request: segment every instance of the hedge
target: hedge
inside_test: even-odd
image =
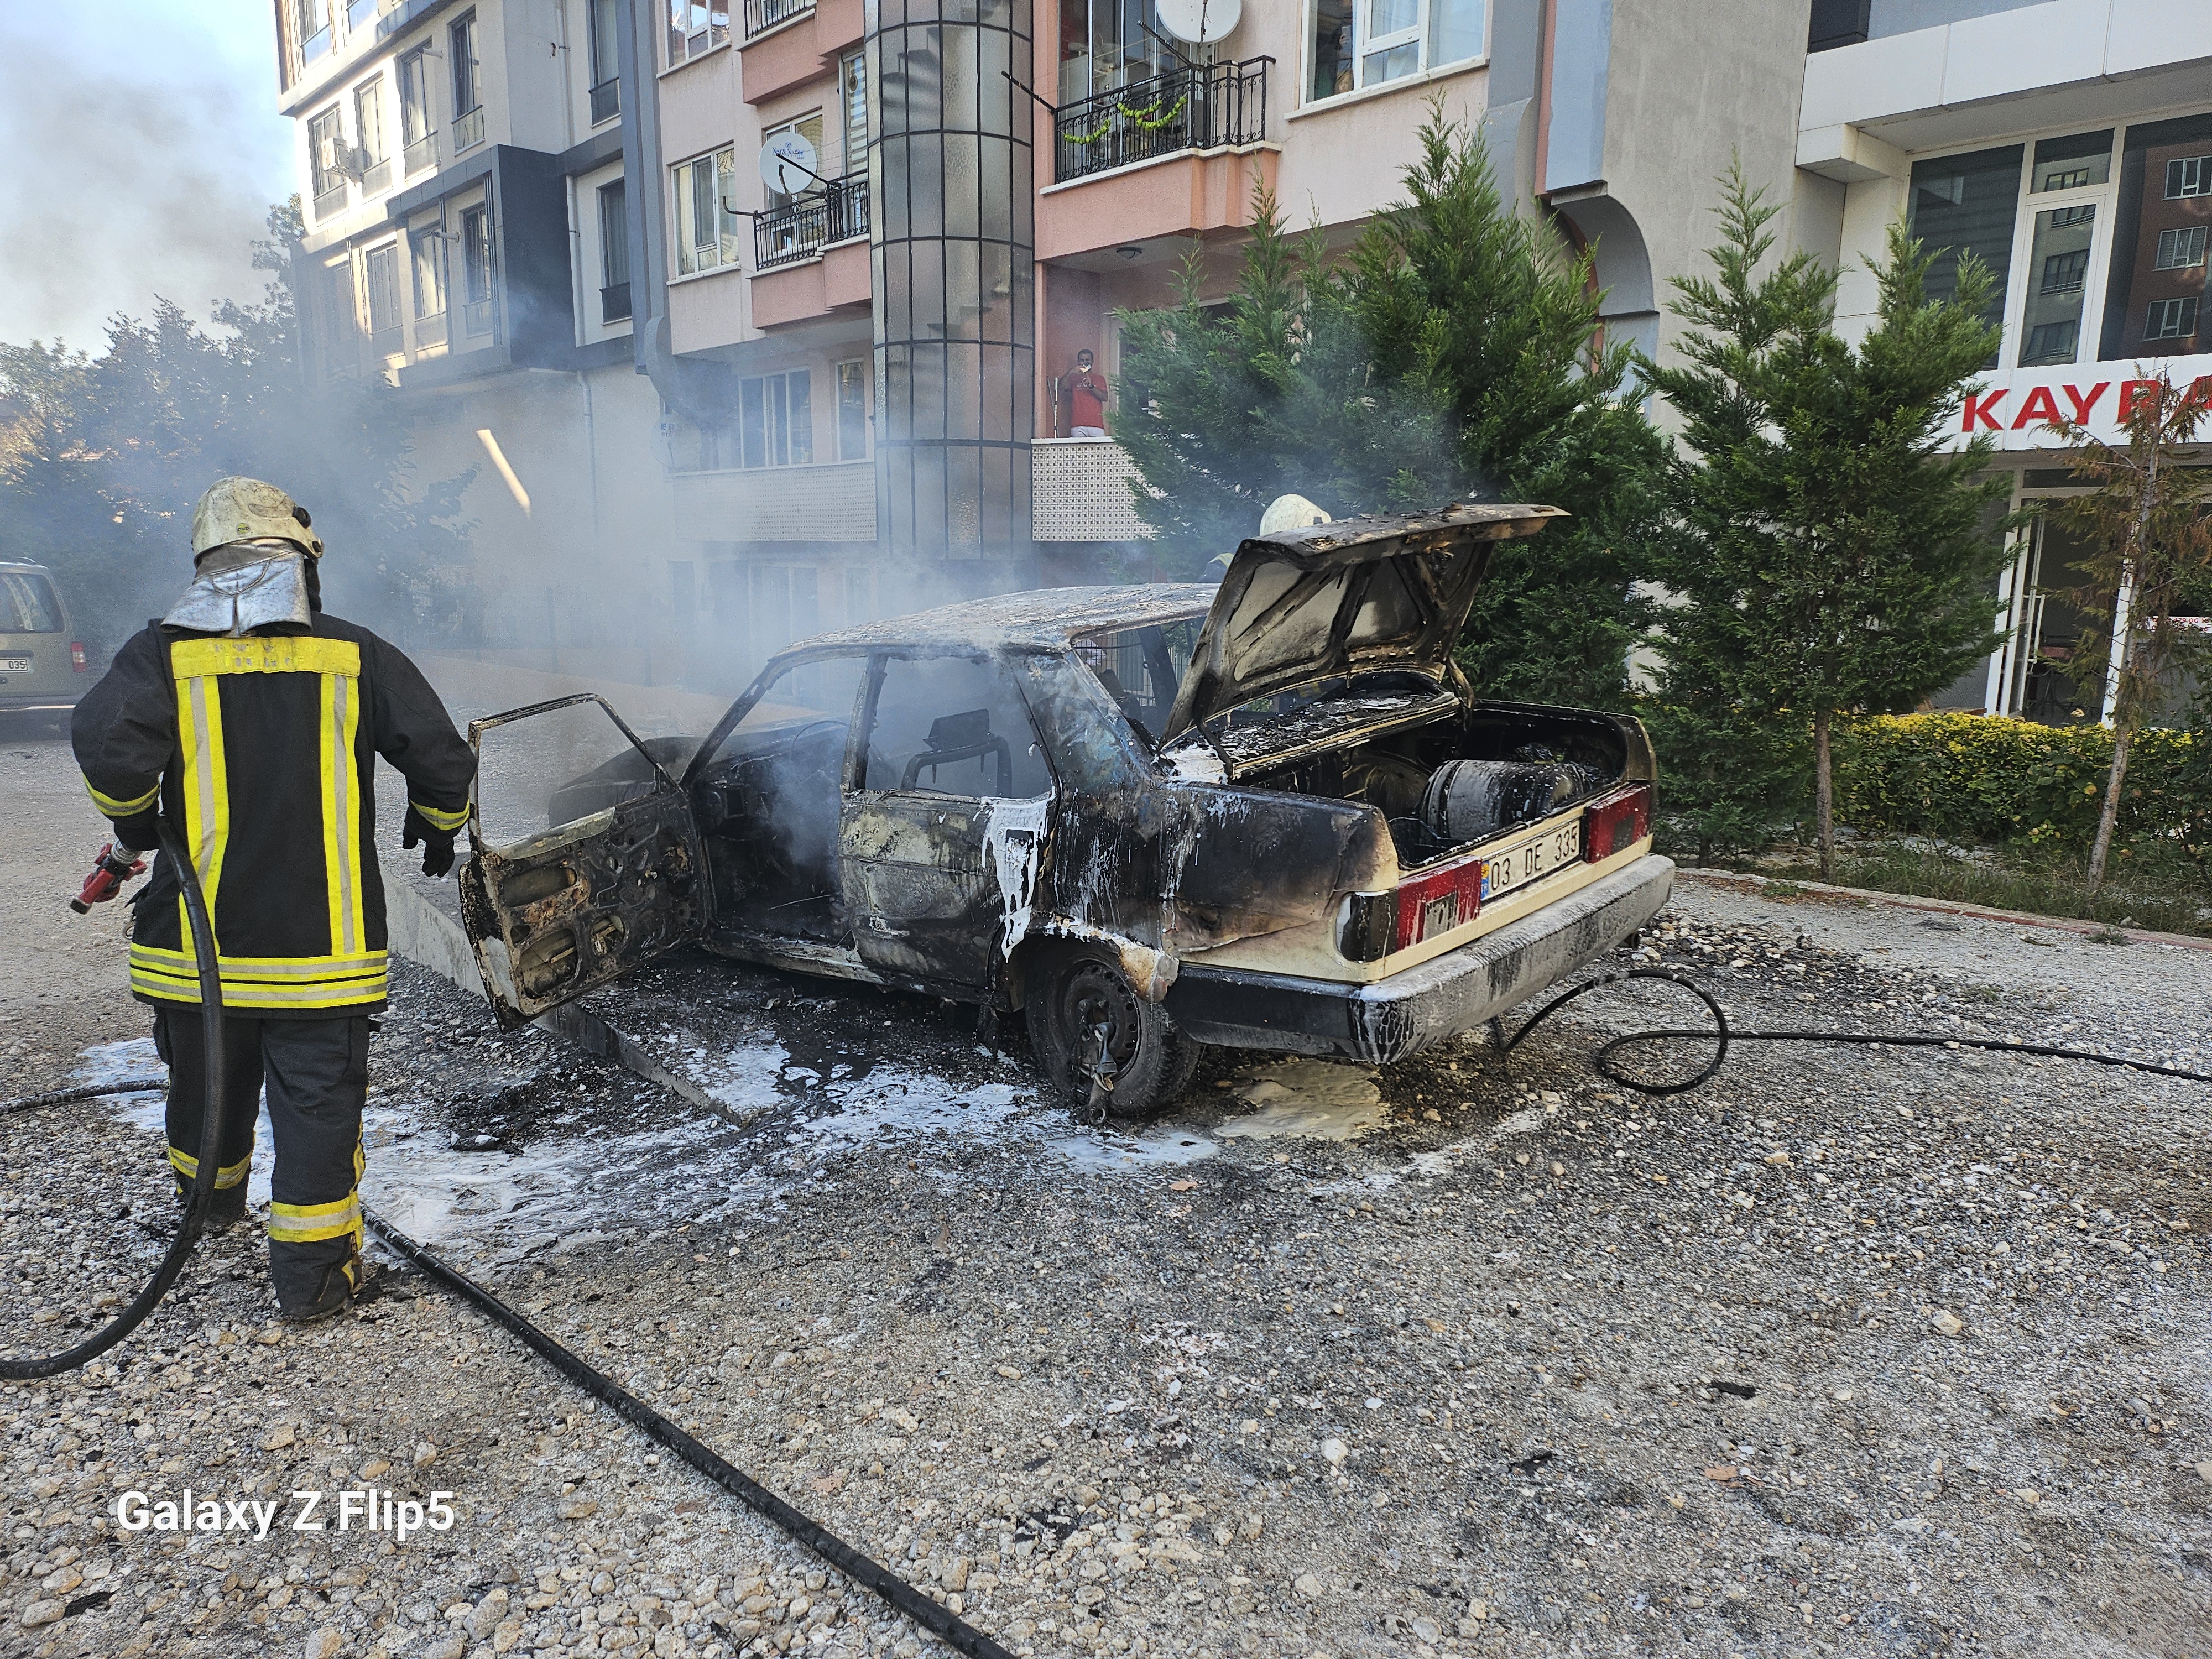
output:
[[[2063,727],[1975,714],[1939,713],[1863,718],[1839,724],[1836,787],[1838,818],[1855,828],[1923,834],[1968,842],[2035,842],[2086,848],[2093,842],[2112,757],[2113,733],[2096,724]],[[2121,836],[2172,836],[2196,850],[2212,842],[2212,732],[2154,728],[2140,732],[2131,749],[2118,827]]]

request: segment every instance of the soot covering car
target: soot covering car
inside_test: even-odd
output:
[[[1608,713],[1482,700],[1452,658],[1493,543],[1540,532],[1556,508],[1457,505],[1431,514],[1365,517],[1245,540],[1221,583],[1046,590],[986,599],[814,637],[777,655],[704,738],[641,741],[550,795],[548,828],[506,846],[477,846],[461,881],[465,923],[502,1021],[529,1019],[683,943],[792,971],[909,988],[1026,1017],[1033,1046],[1052,1082],[1090,1111],[1139,1115],[1178,1096],[1204,1043],[1389,1062],[1488,1019],[1616,946],[1665,904],[1674,866],[1649,850],[1656,769],[1638,722]],[[489,730],[558,703],[472,723],[472,742]]]

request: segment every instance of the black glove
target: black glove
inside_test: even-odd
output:
[[[430,823],[410,802],[403,822],[403,848],[411,850],[420,842],[423,848],[422,872],[434,878],[447,876],[454,866],[456,831],[443,830]]]

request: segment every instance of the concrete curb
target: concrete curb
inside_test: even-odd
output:
[[[1784,881],[1754,873],[1678,866],[1675,878],[1744,890],[1777,902],[1789,902],[1802,898],[1830,902],[1850,902],[1998,921],[2047,931],[2063,931],[2084,936],[2115,932],[2130,941],[2212,951],[2212,939],[1984,908],[1930,897],[1901,895],[1814,882]],[[1777,895],[1761,890],[1784,885],[1792,890]]]

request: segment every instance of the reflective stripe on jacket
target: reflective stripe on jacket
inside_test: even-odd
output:
[[[410,803],[441,829],[464,820],[474,759],[434,693],[405,655],[364,629],[319,613],[308,629],[232,638],[185,635],[152,626],[125,645],[108,673],[77,707],[71,733],[89,792],[126,845],[152,845],[155,805],[180,829],[211,909],[225,1006],[271,1018],[373,1012],[387,994],[384,895],[374,848],[374,758],[381,752],[407,777]],[[179,881],[165,854],[138,896],[130,955],[131,989],[143,1001],[198,1003],[198,968]]]

